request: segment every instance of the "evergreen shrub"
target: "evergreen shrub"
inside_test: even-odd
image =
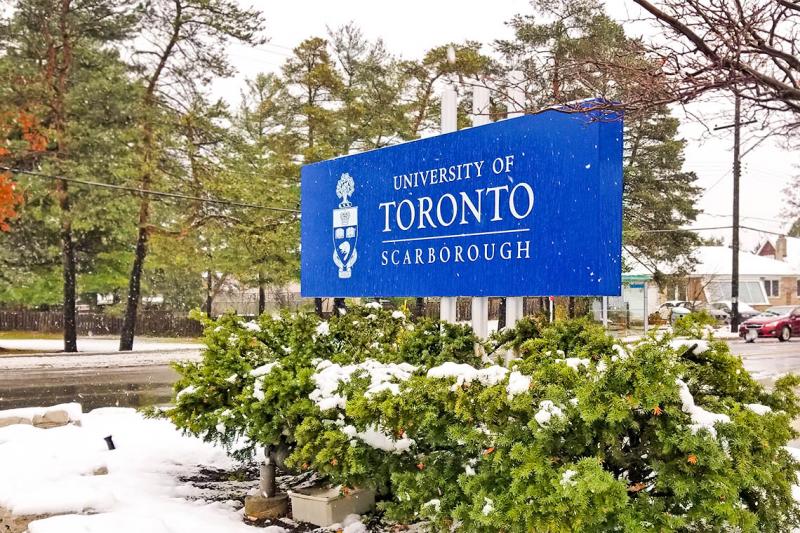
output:
[[[791,493],[800,465],[786,446],[796,435],[789,422],[800,413],[794,389],[800,382],[794,375],[779,379],[770,392],[753,380],[725,343],[714,339],[706,328],[688,324],[683,337],[661,332],[625,346],[585,319],[546,324],[528,321],[486,343],[491,358],[512,347],[518,356],[507,368],[477,357],[470,328],[431,321],[411,323],[404,315],[362,306],[326,322],[304,314],[263,317],[251,324],[231,315],[206,324],[206,349],[203,362],[181,365],[176,405],[165,414],[184,430],[230,446],[246,437],[245,451],[281,441],[291,444],[288,464],[300,470],[314,470],[345,491],[352,486],[374,486],[383,494],[387,517],[404,523],[424,520],[432,531],[496,532],[713,531],[789,532],[800,524],[800,511]]]

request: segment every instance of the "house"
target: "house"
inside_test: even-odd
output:
[[[739,300],[758,309],[763,309],[772,305],[800,304],[800,298],[798,292],[800,288],[800,266],[766,255],[755,254],[739,251]],[[685,289],[686,299],[690,301],[710,302],[731,299],[732,253],[730,248],[723,246],[704,246],[698,248],[694,256],[698,262],[687,277]]]
[[[672,281],[666,286],[659,288],[657,298],[652,297],[655,283],[646,283],[648,291],[647,306],[649,312],[665,301],[674,300],[702,302],[712,302],[731,299],[732,257],[732,249],[726,246],[701,246],[693,254],[696,263],[687,275]],[[739,251],[739,300],[758,309],[763,309],[772,305],[800,304],[800,239],[795,239],[797,243],[798,260],[796,264],[767,255]],[[652,270],[639,262],[628,261],[634,268],[625,275],[630,278],[652,276]],[[663,274],[671,274],[667,269],[662,269]]]
[[[221,289],[215,296],[212,302],[212,316],[217,316],[229,312],[233,312],[245,316],[254,316],[258,314],[259,289],[245,286],[233,279],[226,282]],[[264,295],[266,310],[273,311],[285,308],[297,309],[301,302],[299,282],[291,282],[282,286],[271,286],[265,287]]]
[[[792,237],[788,237],[784,235],[780,235],[775,239],[769,239],[762,244],[756,253],[760,256],[770,258],[787,264],[792,267],[795,271],[800,272],[800,238]],[[791,280],[787,279],[784,283],[779,286],[779,294],[777,303],[796,304],[800,305],[800,279],[794,280],[794,287]]]

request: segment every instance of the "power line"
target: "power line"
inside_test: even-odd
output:
[[[84,180],[53,175],[38,172],[19,169],[4,166],[0,166],[0,170],[41,178],[53,180],[58,180],[93,187],[97,187],[115,190],[120,190],[140,195],[197,201],[214,204],[237,207],[268,210],[291,213],[301,213],[296,209],[261,205],[222,199],[197,197],[183,194],[152,190]]]
[[[689,232],[709,231],[718,230],[731,229],[733,225],[727,225],[725,226],[704,227],[696,228],[687,228],[665,229],[642,230],[637,233],[666,233]],[[775,235],[784,235],[785,233],[751,227],[749,226],[740,225],[739,227],[747,230]]]
[[[642,230],[638,233],[669,233],[693,231],[705,231],[714,230],[729,229],[733,226],[717,226],[713,227],[689,228],[664,229]]]

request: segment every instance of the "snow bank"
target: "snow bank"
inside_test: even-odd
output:
[[[243,533],[253,530],[241,522],[241,514],[228,505],[186,499],[201,494],[199,489],[179,481],[178,477],[196,474],[199,465],[215,468],[231,468],[233,463],[224,450],[196,438],[183,436],[169,421],[145,419],[132,409],[104,408],[83,415],[82,426],[69,425],[45,430],[23,425],[14,425],[0,428],[0,505],[17,515],[58,514],[64,515],[31,522],[29,533],[213,533],[220,532]],[[103,439],[111,434],[117,449],[109,452]],[[108,475],[94,475],[102,466],[108,470]],[[94,514],[74,514],[88,511]],[[277,527],[272,533],[283,531]]]
[[[0,411],[0,419],[9,418],[18,418],[32,420],[36,417],[44,417],[48,412],[59,411],[65,411],[68,415],[70,421],[75,422],[81,421],[82,415],[82,408],[80,404],[76,403],[66,403],[48,407],[35,407],[19,408]]]
[[[341,384],[349,382],[355,373],[365,373],[370,380],[370,384],[364,394],[369,397],[386,390],[394,394],[399,394],[399,383],[408,379],[417,368],[407,363],[396,364],[392,363],[386,364],[370,359],[362,363],[342,366],[327,360],[319,362],[316,367],[317,371],[312,377],[317,387],[309,396],[322,411],[335,408],[344,409],[346,404],[346,398],[336,392]]]
[[[730,423],[730,419],[728,415],[714,413],[710,412],[695,404],[694,399],[686,383],[679,379],[675,380],[679,387],[679,393],[682,403],[682,410],[691,416],[692,420],[691,431],[694,433],[705,428],[712,436],[716,438],[717,434],[713,424],[720,423]]]

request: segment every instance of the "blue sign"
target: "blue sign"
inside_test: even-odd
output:
[[[305,297],[619,295],[621,291],[622,169],[622,119],[595,113],[566,113],[553,110],[304,166],[302,170],[301,293]]]

